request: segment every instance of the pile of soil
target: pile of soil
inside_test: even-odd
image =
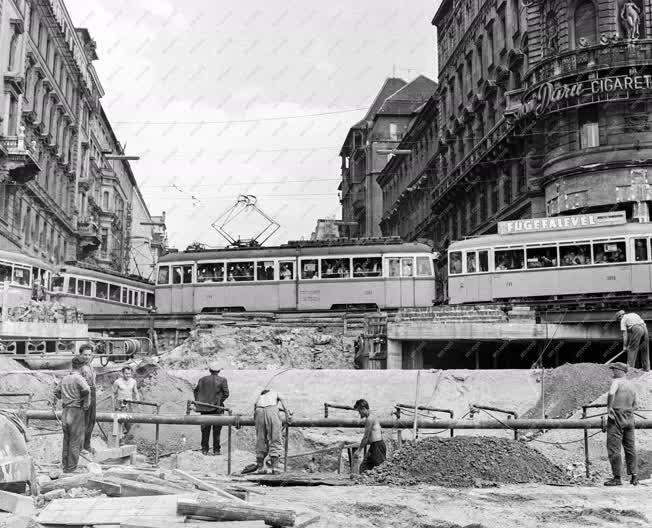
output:
[[[451,438],[431,438],[405,444],[384,464],[362,475],[359,479],[366,484],[405,485],[428,484],[449,487],[461,487],[482,486],[491,483],[525,483],[568,484],[568,479],[563,470],[537,451],[517,441],[501,438],[464,436]]]
[[[551,370],[546,370],[543,380],[544,386],[544,413],[549,418],[567,418],[583,406],[589,404],[609,389],[612,379],[611,369],[605,365],[590,363],[582,363],[578,364],[566,364]],[[540,398],[536,405],[522,416],[524,418],[542,418],[542,402]]]
[[[83,323],[84,315],[76,309],[78,308],[65,305],[56,301],[37,301],[31,300],[8,309],[8,320],[12,321],[25,322],[67,323],[65,324],[79,323]]]
[[[176,369],[205,368],[212,361],[218,361],[226,369],[258,369],[275,370],[283,368],[336,369],[354,369],[354,338],[346,336],[327,334],[312,328],[289,329],[285,327],[262,326],[260,327],[217,327],[208,332],[204,331],[193,331],[188,339],[182,344],[162,357],[161,366]]]

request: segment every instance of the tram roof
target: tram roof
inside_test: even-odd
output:
[[[62,273],[67,273],[100,280],[125,284],[140,288],[152,287],[154,284],[146,279],[132,275],[129,276],[115,272],[111,272],[104,270],[91,268],[91,267],[75,265],[62,265],[59,271]]]
[[[255,259],[306,256],[351,255],[380,254],[423,253],[432,253],[432,249],[426,244],[414,242],[405,242],[394,244],[365,244],[341,245],[294,247],[281,246],[252,248],[187,251],[183,252],[168,253],[159,259],[159,263],[186,261],[238,259],[250,257]]]
[[[625,223],[627,224],[571,229],[542,231],[516,234],[508,234],[504,235],[498,234],[480,236],[454,242],[449,246],[448,251],[503,246],[511,246],[515,245],[579,241],[594,239],[615,238],[636,235],[652,236],[652,223]]]

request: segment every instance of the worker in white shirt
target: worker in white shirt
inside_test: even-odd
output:
[[[274,390],[265,389],[261,393],[254,407],[254,414],[256,433],[256,459],[257,471],[263,471],[265,458],[269,456],[272,470],[272,474],[278,472],[279,458],[283,451],[281,439],[282,435],[281,431],[282,425],[278,404],[280,403],[288,421],[293,415],[288,409],[284,399]]]
[[[619,322],[623,338],[623,352],[627,352],[627,363],[629,367],[636,368],[637,359],[638,357],[643,370],[650,371],[649,343],[649,339],[647,327],[645,322],[638,314],[632,313],[626,313],[623,309],[616,313],[616,318]]]
[[[132,412],[132,404],[126,400],[137,401],[141,400],[136,381],[133,377],[133,369],[129,366],[124,366],[121,370],[121,376],[114,381],[113,386],[113,390],[114,410],[118,412]],[[128,434],[131,427],[130,423],[122,423],[124,434]]]

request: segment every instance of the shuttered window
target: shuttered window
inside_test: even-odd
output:
[[[578,47],[591,46],[597,44],[596,31],[596,24],[595,7],[592,1],[586,0],[579,3],[575,12],[575,40]]]

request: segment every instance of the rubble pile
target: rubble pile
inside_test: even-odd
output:
[[[402,485],[428,484],[449,487],[479,487],[496,483],[524,483],[569,484],[568,478],[562,470],[539,452],[517,441],[500,438],[464,436],[451,438],[430,438],[405,444],[399,449],[382,465],[359,477],[362,482],[367,484]]]
[[[55,301],[37,301],[31,300],[25,303],[22,303],[8,310],[8,320],[18,322],[30,322],[63,323],[70,324],[77,323],[83,323],[83,314],[78,311],[76,307],[70,307]]]
[[[354,338],[347,336],[327,334],[313,328],[295,328],[267,326],[232,327],[214,327],[209,331],[193,331],[188,339],[178,347],[167,353],[162,359],[162,367],[179,369],[204,368],[212,361],[218,361],[227,369],[256,369],[271,370],[283,368],[332,369],[352,369],[354,365]]]
[[[544,382],[544,412],[547,418],[567,418],[583,406],[589,404],[601,395],[608,391],[612,380],[612,375],[608,366],[594,363],[580,363],[578,364],[565,364],[552,370],[546,370],[543,379],[539,378],[539,383]],[[521,417],[525,418],[542,418],[542,403],[540,398],[536,405]]]

